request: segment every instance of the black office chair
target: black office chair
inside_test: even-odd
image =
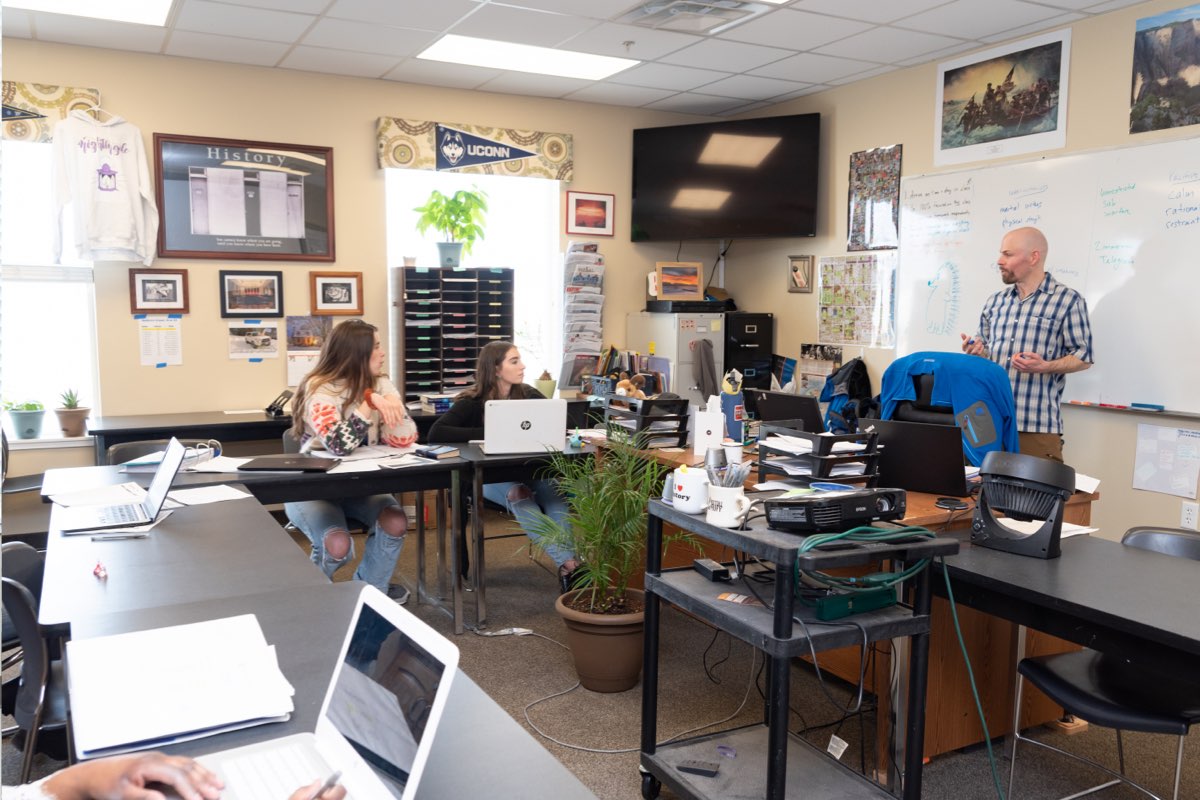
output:
[[[136,458],[160,451],[165,451],[170,441],[166,438],[157,440],[142,440],[111,445],[106,452],[106,463],[111,466],[121,464]],[[213,448],[219,452],[221,448],[220,442],[210,439],[179,439],[186,448],[195,448],[199,446]]]
[[[1121,656],[1086,649],[1075,652],[1026,658],[1017,666],[1019,674],[1013,723],[1019,720],[1023,680],[1029,681],[1069,713],[1098,726],[1115,728],[1117,736],[1118,771],[1045,743],[1021,735],[1018,725],[1014,724],[1014,739],[1008,798],[1013,800],[1017,744],[1028,742],[1086,763],[1112,776],[1112,780],[1070,796],[1077,797],[1124,783],[1156,800],[1160,797],[1126,776],[1121,731],[1126,730],[1179,736],[1172,798],[1178,800],[1185,742],[1191,726],[1200,721],[1200,684],[1159,673],[1149,674],[1144,666],[1131,664]],[[1136,527],[1129,530],[1121,540],[1124,545],[1200,561],[1200,533],[1175,529]]]
[[[893,414],[894,420],[932,424],[957,425],[953,409],[949,406],[934,405],[932,401],[934,378],[932,372],[913,376],[913,380],[916,396],[915,400],[905,400],[898,403]]]
[[[36,603],[40,596],[44,567],[44,555],[24,542],[5,542],[2,547],[2,567],[4,576],[16,580],[28,588]],[[2,618],[2,668],[5,672],[21,663],[23,655],[20,639],[15,624],[4,607]],[[20,683],[20,674],[15,674],[4,681],[0,691],[0,707],[5,715],[12,716]],[[3,729],[3,738],[8,738],[18,731],[19,727],[14,725]]]
[[[61,659],[52,659],[48,644],[38,627],[36,601],[28,589],[17,581],[4,577],[2,581],[2,602],[17,631],[23,653],[20,681],[13,714],[20,732],[24,737],[23,745],[17,736],[18,746],[23,746],[24,754],[19,781],[23,784],[28,781],[34,754],[40,750],[56,760],[71,759],[66,742],[67,709],[66,704],[66,688]],[[43,737],[47,733],[60,733],[53,737]]]

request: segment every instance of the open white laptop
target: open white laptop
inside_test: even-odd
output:
[[[156,519],[164,504],[176,475],[185,457],[186,449],[176,438],[172,438],[158,467],[142,502],[110,505],[82,505],[56,508],[53,523],[65,534],[81,533],[111,528],[126,527],[148,524]]]
[[[225,784],[222,800],[254,800],[289,797],[296,789],[337,772],[349,798],[394,798],[410,800],[416,796],[417,786],[428,757],[459,661],[457,646],[373,587],[365,586],[361,592],[322,705],[315,732],[296,734],[204,756],[198,759],[220,775]]]
[[[532,453],[563,450],[566,443],[567,433],[567,401],[563,399],[521,399],[517,400],[490,400],[485,403],[484,416],[484,439],[481,448],[484,453],[490,455]]]

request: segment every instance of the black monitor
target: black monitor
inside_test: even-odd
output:
[[[819,403],[814,397],[774,391],[747,389],[744,394],[746,408],[758,421],[772,423],[799,420],[803,423],[803,432],[820,433],[826,430]]]
[[[859,432],[876,432],[881,450],[878,463],[878,486],[897,488],[939,495],[964,497],[970,494],[970,484],[966,478],[962,434],[957,426],[889,420],[864,419],[859,422]]]

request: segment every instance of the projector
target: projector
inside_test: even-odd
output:
[[[789,497],[778,497],[764,500],[768,528],[800,533],[838,532],[879,520],[898,520],[906,515],[906,493],[904,489],[888,488],[865,488],[836,494],[818,494]]]

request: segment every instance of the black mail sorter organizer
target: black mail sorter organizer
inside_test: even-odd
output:
[[[894,795],[788,732],[790,660],[809,653],[809,643],[793,614],[807,623],[815,652],[862,644],[862,634],[852,626],[825,626],[815,619],[814,610],[795,603],[795,568],[814,570],[863,566],[889,559],[894,566],[958,552],[959,543],[952,538],[914,539],[893,543],[865,543],[842,549],[798,553],[802,536],[769,529],[761,517],[749,523],[747,530],[731,530],[707,524],[702,515],[688,515],[656,499],[649,503],[641,748],[642,796],[656,798],[663,783],[683,798],[743,797],[884,800]],[[657,704],[660,604],[664,600],[763,651],[768,660],[768,681],[764,723],[657,746]],[[854,615],[871,641],[911,636],[902,797],[908,800],[920,798],[930,620],[932,567],[911,580],[911,607],[899,605]],[[691,568],[662,571],[662,529],[665,521],[699,536],[775,564],[776,579],[771,607],[741,605],[718,599],[720,593],[739,590],[737,584],[711,582]],[[708,777],[678,770],[683,761],[719,762],[718,775]],[[731,758],[717,755],[717,745],[728,745],[737,756]]]

